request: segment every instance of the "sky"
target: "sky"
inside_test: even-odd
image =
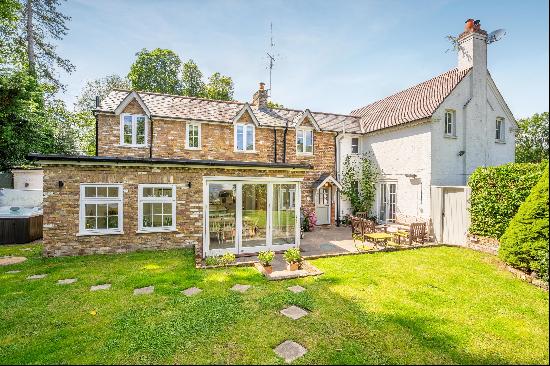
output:
[[[287,107],[344,114],[456,67],[457,55],[452,51],[446,52],[450,45],[444,36],[460,34],[467,18],[480,19],[483,28],[489,32],[502,27],[508,31],[504,39],[488,46],[488,67],[496,83],[516,118],[523,118],[549,109],[549,36],[548,1],[537,0],[521,1],[441,1],[290,0],[160,1],[70,0],[63,4],[61,10],[72,18],[68,24],[69,33],[58,45],[58,52],[77,67],[72,74],[59,74],[68,91],[61,97],[71,106],[87,81],[113,74],[126,75],[139,49],[167,48],[175,51],[183,61],[193,58],[205,76],[218,72],[233,77],[236,100],[250,101],[260,81],[268,82],[269,27],[272,22],[276,59],[273,71],[272,100]]]

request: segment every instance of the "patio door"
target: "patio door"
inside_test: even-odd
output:
[[[379,184],[378,199],[378,220],[384,223],[392,222],[396,222],[396,214],[397,184],[389,182],[383,182]]]
[[[250,178],[246,181],[205,181],[205,216],[204,255],[220,255],[227,252],[238,254],[247,253],[256,253],[263,250],[283,250],[299,245],[299,182],[292,181],[288,182],[274,183],[261,179],[254,180]]]

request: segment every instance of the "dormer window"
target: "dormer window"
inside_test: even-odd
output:
[[[313,154],[313,130],[309,128],[299,128],[296,132],[296,148],[297,154],[309,155]]]
[[[454,110],[447,110],[445,113],[445,120],[444,131],[445,137],[456,137],[456,114]]]
[[[137,146],[145,146],[147,142],[147,135],[146,131],[147,129],[146,122],[147,118],[145,115],[121,114],[120,139],[120,145]]]
[[[495,128],[496,126],[495,137],[495,142],[504,143],[505,141],[505,131],[504,127],[505,127],[505,119],[500,117],[496,119],[496,123]]]
[[[255,152],[255,126],[252,124],[235,123],[235,151],[242,152]]]

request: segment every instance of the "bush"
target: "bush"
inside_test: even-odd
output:
[[[236,257],[235,254],[228,252],[224,254],[223,254],[222,258],[221,256],[220,264],[225,265],[231,264],[235,262],[236,261]]]
[[[494,167],[478,167],[469,178],[468,184],[471,188],[470,207],[471,224],[469,230],[472,234],[497,238],[501,237],[519,208],[540,178],[547,163],[536,164],[526,163],[511,163],[500,166]]]
[[[287,263],[301,263],[303,259],[302,258],[300,251],[298,248],[293,248],[286,250],[283,255],[283,257]]]
[[[306,207],[302,207],[303,216],[304,216],[302,224],[302,228],[304,232],[309,232],[314,230],[316,223],[317,225],[317,220],[316,213],[314,209],[313,210]]]
[[[258,259],[262,266],[270,266],[275,256],[275,253],[272,251],[260,251],[258,254]]]
[[[499,251],[499,257],[512,266],[527,271],[534,271],[547,282],[548,280],[548,260],[549,220],[549,172],[547,167],[542,176],[525,201],[521,206],[503,235],[500,240],[501,244]]]

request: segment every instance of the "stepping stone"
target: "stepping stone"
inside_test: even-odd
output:
[[[242,293],[246,292],[251,286],[250,285],[246,285],[236,284],[230,289],[233,291],[239,292]]]
[[[290,363],[307,353],[307,349],[301,345],[293,341],[286,340],[274,349],[274,352],[280,357],[284,359],[286,363]]]
[[[23,262],[27,260],[27,258],[25,257],[7,256],[3,256],[5,257],[0,257],[0,266],[3,266],[15,264]]]
[[[299,293],[305,291],[306,289],[301,286],[297,285],[289,287],[287,289],[294,293]]]
[[[66,279],[58,280],[57,284],[61,285],[65,285],[74,283],[78,280],[76,278],[72,278],[70,279]]]
[[[96,291],[105,290],[109,290],[111,288],[111,284],[103,284],[101,285],[91,286],[90,289],[90,291]]]
[[[46,274],[42,274],[38,275],[32,275],[27,277],[27,280],[41,279],[46,277],[48,275]]]
[[[293,305],[291,306],[286,308],[280,311],[280,313],[294,320],[296,320],[308,315],[307,311],[299,307]]]
[[[8,274],[14,274],[22,272],[19,270],[12,270],[10,271],[4,272]]]
[[[138,295],[151,294],[154,292],[154,286],[149,286],[142,288],[134,289],[134,295]]]
[[[187,296],[192,296],[198,294],[198,293],[202,292],[202,290],[196,287],[192,287],[180,292],[183,294]]]

